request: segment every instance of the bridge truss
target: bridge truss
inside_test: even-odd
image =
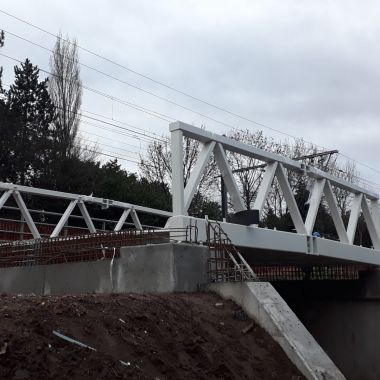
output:
[[[88,232],[94,234],[100,231],[95,227],[94,221],[99,219],[91,217],[87,206],[95,207],[99,210],[105,210],[112,208],[120,210],[120,218],[116,221],[106,221],[113,222],[113,231],[117,232],[122,230],[127,223],[127,218],[130,217],[133,228],[137,230],[143,230],[143,226],[139,218],[139,214],[147,214],[159,216],[165,218],[171,217],[172,213],[165,211],[118,201],[96,197],[49,190],[0,182],[0,191],[3,191],[0,200],[0,210],[4,208],[12,210],[16,208],[4,206],[13,198],[20,212],[23,220],[27,224],[28,231],[19,232],[18,234],[22,234],[31,235],[32,239],[41,239],[41,227],[42,223],[36,223],[31,214],[37,213],[43,216],[52,215],[59,218],[58,222],[54,225],[50,225],[48,237],[54,238],[62,235],[70,217],[78,218],[78,215],[73,215],[74,208],[78,208],[81,214],[79,218],[83,220],[86,226]],[[66,203],[67,207],[63,213],[54,213],[47,211],[29,209],[24,199],[32,196],[34,197],[55,199]],[[40,228],[36,227],[40,224]]]
[[[200,239],[207,239],[201,232],[207,229],[205,220],[188,217],[188,210],[207,164],[213,156],[223,179],[235,212],[246,210],[226,154],[228,151],[259,160],[266,164],[264,176],[253,206],[262,216],[263,210],[275,178],[280,186],[296,232],[292,233],[270,230],[253,226],[243,226],[230,223],[220,223],[235,245],[268,252],[267,258],[271,257],[271,253],[302,253],[313,257],[315,262],[322,262],[324,258],[380,265],[380,228],[379,195],[369,190],[298,161],[239,142],[181,122],[170,123],[171,137],[172,167],[173,216],[169,219],[167,226],[183,227],[189,224],[197,224],[200,232]],[[305,220],[303,220],[288,179],[287,171],[298,173],[312,180],[314,184],[310,200],[310,206]],[[312,235],[318,211],[324,196],[340,241],[319,238]],[[201,149],[198,159],[186,185],[184,187],[183,150],[183,137],[187,137],[201,143]],[[333,186],[346,191],[353,195],[348,226],[344,225],[333,191]],[[373,244],[373,249],[361,247],[353,244],[359,217],[362,212]],[[283,254],[279,257],[298,263],[303,257]]]

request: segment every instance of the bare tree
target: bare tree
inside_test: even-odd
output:
[[[80,111],[82,95],[82,85],[78,60],[78,47],[75,39],[71,41],[69,38],[63,39],[61,34],[59,34],[52,55],[50,59],[51,75],[49,79],[49,90],[51,98],[56,108],[56,112],[57,116],[55,122],[57,145],[57,149],[62,158],[70,157],[77,153],[76,144],[77,135],[80,119],[79,111]]]
[[[329,172],[339,178],[354,184],[359,184],[359,173],[356,167],[356,162],[347,161],[340,165],[335,162],[330,168]],[[333,186],[333,191],[337,201],[337,206],[340,211],[342,216],[347,216],[351,208],[351,204],[353,199],[353,194],[347,191],[336,186]]]
[[[148,147],[146,155],[140,157],[139,169],[142,175],[150,181],[162,184],[163,191],[169,196],[170,195],[172,172],[172,156],[170,148],[170,139],[160,141],[153,141]],[[184,158],[183,160],[184,180],[184,185],[186,185],[190,177],[191,172],[197,161],[200,150],[200,143],[192,139],[185,137],[183,141]],[[214,163],[211,159],[203,174],[198,187],[198,192],[203,196],[207,196],[209,192],[209,184],[215,182],[213,175],[214,171],[213,169]]]
[[[141,174],[151,182],[156,182],[162,185],[162,189],[167,196],[170,195],[169,191],[169,187],[171,183],[171,158],[170,143],[168,138],[166,141],[162,141],[156,140],[149,144],[146,155],[140,157],[139,167]]]
[[[228,152],[227,155],[232,168],[235,173],[235,177],[241,192],[243,200],[247,209],[251,209],[252,206],[257,194],[257,192],[263,178],[263,174],[264,170],[262,166],[263,162],[251,157],[246,156],[234,153]],[[274,144],[273,139],[265,136],[261,130],[254,131],[246,130],[235,130],[228,133],[228,137],[243,143],[268,151],[272,150]]]

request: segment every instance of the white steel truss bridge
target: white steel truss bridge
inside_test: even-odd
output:
[[[89,211],[88,205],[102,209],[119,208],[119,219],[113,221],[112,230],[117,232],[132,224],[136,230],[144,230],[139,215],[144,213],[159,216],[167,219],[165,227],[169,233],[176,229],[197,228],[197,240],[206,243],[208,218],[195,218],[187,214],[207,164],[213,157],[219,169],[235,213],[246,209],[236,180],[227,158],[226,152],[231,152],[259,160],[265,163],[265,172],[253,206],[262,215],[266,201],[276,179],[282,191],[290,216],[295,228],[295,232],[286,232],[262,228],[257,225],[241,225],[224,221],[219,224],[234,245],[238,247],[250,264],[259,265],[273,264],[278,265],[342,265],[347,264],[380,265],[380,228],[379,195],[369,190],[348,182],[296,160],[272,153],[178,121],[170,124],[172,159],[172,179],[173,211],[169,212],[118,201],[95,197],[36,188],[0,182],[0,210],[15,208],[6,205],[12,197],[20,212],[23,222],[27,227],[30,238],[39,239],[43,236],[54,237],[61,236],[70,218],[80,217],[89,233],[99,232]],[[58,199],[67,204],[65,211],[57,215],[58,221],[50,226],[49,232],[42,234],[32,215],[36,210],[28,209],[25,199],[32,196]],[[288,172],[296,172],[314,181],[307,217],[303,220],[288,179]],[[323,195],[331,215],[339,241],[313,236],[314,226]],[[183,150],[183,137],[198,141],[201,145],[200,154],[187,182],[184,187]],[[353,195],[348,225],[346,227],[339,212],[332,187],[343,189]],[[354,240],[359,218],[362,213],[374,247],[368,248],[355,245]],[[79,209],[80,216],[72,214],[75,208]]]
[[[380,228],[379,195],[371,191],[296,160],[272,153],[181,122],[175,122],[170,125],[171,137],[172,167],[173,216],[168,220],[167,227],[184,227],[188,225],[197,225],[200,239],[206,240],[204,233],[207,221],[188,216],[188,210],[203,173],[212,155],[219,169],[235,212],[246,210],[238,185],[227,158],[226,152],[231,152],[259,160],[265,163],[265,172],[253,206],[262,215],[267,198],[273,186],[274,178],[276,178],[284,197],[290,216],[295,228],[295,233],[261,228],[257,225],[242,225],[224,222],[219,223],[231,240],[252,264],[307,265],[337,265],[354,263],[373,265],[380,265]],[[310,199],[310,204],[305,221],[302,217],[288,179],[287,172],[296,172],[312,180],[314,184]],[[314,226],[323,195],[331,215],[339,240],[335,241],[321,237],[313,236]],[[183,168],[183,137],[196,140],[202,145],[198,159],[185,186]],[[347,228],[342,219],[333,190],[333,186],[353,194],[353,198]],[[359,218],[362,213],[373,245],[372,249],[355,245],[354,240]]]

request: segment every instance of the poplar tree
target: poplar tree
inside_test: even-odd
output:
[[[80,110],[82,98],[82,83],[80,77],[80,73],[77,44],[75,38],[72,42],[68,39],[63,39],[61,34],[59,34],[50,59],[51,76],[49,82],[49,91],[52,101],[56,107],[56,118],[54,122],[57,134],[56,149],[61,159],[71,158],[79,155],[79,144],[77,140],[77,134],[80,121]]]
[[[2,29],[0,32],[0,48],[4,46],[4,32]],[[3,69],[4,68],[0,67],[0,93],[2,90],[2,81],[1,81]]]

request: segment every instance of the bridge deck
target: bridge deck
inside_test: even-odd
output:
[[[360,264],[378,266],[380,265],[380,251],[369,248],[362,247],[322,238],[312,237],[300,234],[240,225],[229,223],[220,223],[223,229],[231,240],[234,245],[238,246],[251,265],[339,265]],[[167,223],[166,228],[172,227],[183,228],[190,225],[196,225],[198,230],[198,240],[207,241],[206,230],[206,219],[201,219],[182,216],[177,216],[169,219]]]

